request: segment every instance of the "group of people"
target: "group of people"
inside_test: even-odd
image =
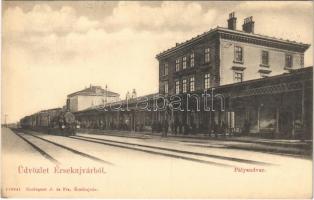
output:
[[[161,132],[163,136],[167,136],[170,130],[173,135],[182,134],[187,135],[196,131],[196,125],[193,121],[189,124],[180,122],[179,120],[174,120],[174,122],[165,119],[161,121],[153,121],[151,126],[152,128],[152,133],[156,132],[160,133]],[[228,127],[225,122],[222,121],[220,124],[213,122],[212,124],[208,124],[207,128],[204,128],[210,131],[208,132],[217,136],[219,135],[217,134],[227,135],[225,134],[229,131]],[[246,127],[247,129],[247,124]]]
[[[181,122],[180,120],[176,119],[174,120],[165,119],[161,120],[153,120],[151,124],[151,129],[152,133],[162,133],[162,136],[166,137],[170,131],[173,135],[181,134],[187,135],[197,131],[196,124],[191,120],[189,124],[185,122]],[[138,123],[135,124],[134,127],[131,127],[131,122],[130,119],[120,120],[118,124],[111,121],[108,122],[108,124],[101,120],[99,121],[81,121],[81,127],[84,128],[105,129],[116,130],[139,131],[139,132],[144,130],[144,124]],[[219,134],[225,135],[229,131],[226,123],[222,121],[220,124],[213,122],[211,125],[210,123],[205,127],[200,127],[201,130],[208,130],[210,134],[214,134],[216,137]],[[249,129],[250,125],[247,121],[244,125],[243,130],[247,131]]]
[[[162,132],[162,136],[167,136],[168,131],[169,127],[169,125],[168,120],[165,120],[161,121],[153,121],[151,125],[151,127],[152,133],[157,132],[159,133]]]
[[[169,130],[176,135],[179,134],[188,134],[193,130],[195,129],[195,125],[193,122],[190,127],[187,123],[182,123],[178,121],[170,122],[166,119],[165,119],[161,121],[153,121],[151,127],[152,133],[157,132],[162,132],[162,136],[167,136],[169,131]]]
[[[82,128],[93,129],[98,129],[121,130],[125,130],[132,131],[131,122],[129,119],[124,119],[126,120],[120,120],[119,123],[116,123],[112,121],[110,121],[107,123],[103,120],[91,120],[85,121],[85,120],[81,122],[81,126]],[[144,124],[140,123],[136,123],[134,128],[136,132],[137,131],[143,131],[144,127]]]

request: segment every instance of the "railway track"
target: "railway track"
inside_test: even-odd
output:
[[[31,142],[20,134],[19,134],[15,131],[13,130],[12,132],[27,143],[32,147],[44,157],[48,160],[55,164],[59,164],[61,163],[45,151],[38,146]]]
[[[251,160],[222,156],[210,154],[194,152],[163,147],[146,145],[127,142],[124,142],[92,137],[80,136],[72,136],[69,138],[90,142],[100,144],[117,147],[134,150],[149,153],[162,155],[172,157],[198,162],[217,165],[222,166],[222,165],[227,167],[233,165],[224,164],[216,162],[203,160],[204,159],[199,159],[188,157],[189,156],[207,158],[211,158],[218,159],[226,161],[236,162],[240,163],[256,165],[274,165],[270,163],[269,163]]]
[[[105,133],[103,132],[99,133],[95,132],[97,133],[92,133],[90,134],[101,135],[112,136],[116,137],[127,138],[131,138],[145,140],[150,139],[153,137],[149,135],[138,136],[134,135],[123,135],[123,131],[118,131],[116,132],[112,131],[112,133]],[[89,133],[87,132],[80,132],[83,133]],[[126,130],[125,132],[127,132]]]
[[[164,156],[174,158],[201,163],[205,164],[209,164],[222,167],[234,167],[234,166],[227,164],[220,163],[216,162],[199,159],[185,156],[172,154],[159,151],[157,151],[141,148],[133,147],[137,145],[127,145],[117,144],[114,142],[106,142],[94,140],[87,139],[76,137],[71,136],[69,138],[83,141],[100,144],[108,146],[116,147],[121,148],[138,151],[152,154]]]
[[[78,140],[96,144],[99,144],[119,148],[127,149],[152,154],[185,160],[195,162],[217,166],[224,167],[234,167],[239,165],[237,164],[266,165],[274,165],[266,162],[257,161],[246,159],[223,156],[204,153],[188,151],[171,148],[134,143],[129,142],[117,141],[108,139],[91,137],[83,136],[71,136],[69,137],[64,137],[65,139]],[[113,164],[99,158],[89,154],[87,154],[72,148],[64,145],[57,141],[53,141],[34,134],[30,131],[26,131],[27,135],[48,144],[53,145],[66,150],[80,156],[99,162],[109,164]],[[44,150],[36,145],[26,138],[19,134],[15,133],[16,134],[33,147],[45,157],[54,163],[58,163],[59,161]]]
[[[54,142],[35,135],[30,133],[24,134],[18,133],[18,131],[14,130],[13,129],[13,133],[14,133],[23,140],[31,146],[37,151],[44,157],[55,164],[59,164],[63,163],[61,162],[56,158],[49,153],[41,147],[39,146],[47,145],[47,144],[51,145],[55,148],[60,148],[63,150],[67,150],[67,151],[79,156],[104,164],[114,165],[112,163],[99,158],[82,152],[66,146],[61,144],[56,143]],[[38,141],[43,142],[39,145],[38,146]]]

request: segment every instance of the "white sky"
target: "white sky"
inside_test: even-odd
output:
[[[158,64],[155,57],[159,52],[174,46],[176,42],[182,42],[194,36],[217,26],[227,26],[228,13],[235,11],[238,19],[237,26],[240,30],[244,17],[253,16],[255,23],[255,32],[271,36],[313,44],[313,29],[312,2],[194,2],[96,2],[54,1],[50,2],[31,1],[15,2],[3,2],[2,17],[3,26],[2,67],[2,122],[4,113],[8,114],[8,122],[17,121],[22,117],[40,110],[64,106],[67,95],[90,85],[108,86],[109,90],[120,93],[123,98],[128,90],[137,89],[138,96],[158,92]],[[313,51],[312,45],[305,55],[305,66],[313,65]]]

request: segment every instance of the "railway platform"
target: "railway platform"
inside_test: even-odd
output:
[[[312,140],[271,139],[267,139],[255,137],[245,136],[225,136],[219,135],[216,138],[214,135],[210,136],[207,134],[188,134],[190,135],[179,134],[175,135],[175,134],[168,133],[167,137],[162,136],[162,133],[141,132],[114,130],[85,129],[82,129],[78,132],[82,133],[102,135],[107,135],[120,137],[148,139],[158,139],[174,141],[180,141],[188,143],[195,143],[196,145],[203,146],[210,142],[219,145],[221,144],[226,145],[233,149],[238,149],[272,153],[292,155],[293,156],[312,157]]]

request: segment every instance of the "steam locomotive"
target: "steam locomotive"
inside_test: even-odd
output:
[[[23,118],[20,121],[20,127],[24,129],[27,129],[41,131],[45,132],[49,134],[67,136],[75,135],[77,129],[80,128],[78,123],[75,118],[74,114],[67,110],[64,110],[60,108],[56,108],[54,109],[44,110]]]

